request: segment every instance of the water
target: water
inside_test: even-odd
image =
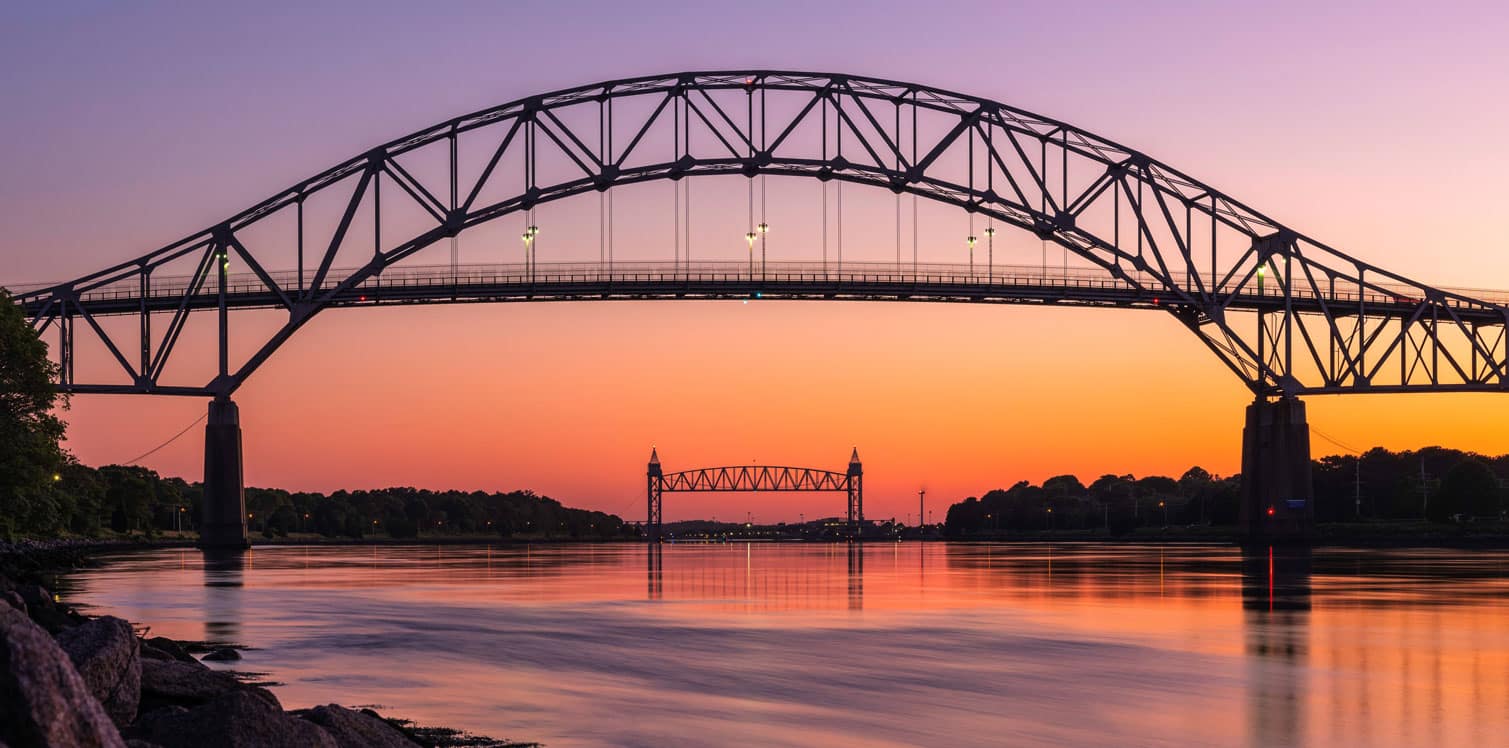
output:
[[[656,554],[641,545],[268,547],[209,563],[195,550],[125,553],[68,580],[72,600],[150,626],[153,634],[250,645],[238,669],[267,673],[288,708],[331,702],[376,705],[392,715],[552,746],[766,745],[770,746],[1222,745],[1509,745],[1509,552],[1326,550],[1298,556],[1213,547],[936,544],[866,545],[746,544],[665,546]]]

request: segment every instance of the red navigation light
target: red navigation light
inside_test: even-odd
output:
[[[1160,301],[1159,297],[1154,297],[1153,302],[1156,306],[1157,305],[1161,302]]]
[[[1267,509],[1267,514],[1272,517],[1275,513],[1275,511],[1274,507],[1270,506]]]
[[[363,295],[359,297],[359,301],[364,302],[368,299],[365,295]]]

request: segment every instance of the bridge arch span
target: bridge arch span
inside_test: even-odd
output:
[[[80,393],[170,394],[214,397],[207,426],[206,503],[222,510],[204,523],[210,535],[242,543],[239,416],[229,396],[287,340],[325,308],[383,303],[572,299],[769,297],[783,298],[1063,303],[1153,309],[1174,315],[1255,394],[1244,445],[1244,473],[1265,476],[1244,482],[1244,507],[1253,526],[1303,525],[1308,515],[1308,436],[1300,394],[1509,390],[1509,296],[1441,288],[1417,282],[1316,241],[1148,155],[1067,123],[982,97],[911,83],[834,73],[739,70],[635,77],[535,95],[452,119],[365,151],[178,242],[69,282],[25,289],[15,297],[41,335],[57,335],[62,391]],[[481,280],[406,276],[407,262],[465,231],[569,197],[631,184],[717,175],[798,177],[878,187],[948,205],[1063,246],[1085,264],[1087,278],[997,277],[993,261],[983,275],[973,265],[860,268],[753,267],[738,273],[675,262],[651,268],[541,268],[532,260]],[[219,340],[210,381],[175,381],[165,373],[190,314],[213,311]],[[279,327],[234,363],[229,342],[235,309],[275,308],[287,315]],[[75,342],[93,336],[111,374],[75,376]],[[306,204],[329,199],[337,206],[329,232],[305,229]],[[383,231],[390,215],[418,215],[414,231]],[[129,333],[99,320],[132,314],[139,322]],[[994,239],[969,236],[970,250]],[[530,221],[525,246],[539,235]],[[355,251],[358,265],[339,265]]]
[[[916,84],[844,74],[747,70],[679,73],[609,81],[532,96],[451,119],[363,152],[182,240],[100,272],[18,295],[39,331],[56,329],[66,391],[229,396],[300,327],[323,309],[383,300],[376,292],[399,265],[467,229],[569,197],[647,181],[714,175],[778,175],[863,184],[948,204],[1066,247],[1098,278],[1130,294],[1115,304],[1153,307],[1173,314],[1258,396],[1435,389],[1504,390],[1509,384],[1503,331],[1509,315],[1503,300],[1427,286],[1317,242],[1150,156],[1064,122],[981,97]],[[165,382],[164,373],[188,314],[202,308],[220,311],[219,372],[207,383]],[[283,308],[288,321],[242,361],[230,361],[228,312],[243,305]],[[971,262],[965,292],[939,292],[919,268],[896,268],[917,293],[826,293],[827,298],[1017,299],[1012,293],[982,293]],[[120,369],[111,383],[74,380],[72,348],[79,335],[97,335]],[[334,192],[345,207],[330,235],[305,237],[302,210],[307,201]],[[371,251],[360,267],[336,268],[335,258],[353,242],[353,220],[369,204],[375,219]],[[242,240],[272,217],[298,212],[300,231],[281,248]],[[426,217],[427,228],[383,241],[382,213],[397,204]],[[128,312],[141,316],[139,340],[117,340],[95,318]],[[1025,300],[1085,303],[1066,278],[1057,293]],[[249,269],[240,288],[227,275],[232,261]],[[297,243],[298,273],[285,267]],[[164,280],[167,266],[193,271]],[[403,301],[447,301],[444,293]],[[969,244],[987,244],[993,237],[972,236]]]

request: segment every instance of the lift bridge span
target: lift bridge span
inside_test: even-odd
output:
[[[751,70],[683,73],[617,80],[531,96],[451,119],[361,153],[176,242],[76,280],[14,290],[38,334],[54,339],[62,392],[211,397],[206,443],[204,543],[244,544],[239,417],[232,396],[242,383],[304,325],[324,309],[401,304],[555,300],[734,298],[1059,304],[1146,309],[1171,314],[1251,389],[1243,447],[1243,521],[1250,537],[1304,536],[1312,521],[1308,433],[1301,395],[1509,390],[1509,296],[1416,282],[1303,234],[1147,154],[1066,123],[985,98],[916,84],[843,74]],[[862,185],[956,207],[970,217],[969,261],[870,263],[764,262],[765,223],[750,212],[747,263],[692,262],[681,254],[680,233],[666,262],[570,264],[537,262],[535,211],[543,204],[632,184],[668,179],[677,183],[677,211],[697,178],[708,176],[807,178],[828,186]],[[438,249],[462,233],[505,216],[523,216],[528,262],[518,265],[441,265]],[[215,374],[206,381],[174,381],[167,366],[190,316],[211,313],[216,321]],[[997,226],[1062,246],[1083,267],[1060,270],[997,265],[991,253]],[[287,317],[269,336],[260,326],[251,355],[232,362],[230,341],[241,309],[277,309]],[[335,205],[332,222],[312,230],[305,213],[315,204]],[[104,361],[77,372],[76,351],[81,340]],[[419,218],[396,230],[398,211]],[[134,326],[103,319],[134,316]]]

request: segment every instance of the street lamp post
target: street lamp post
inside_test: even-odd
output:
[[[766,273],[767,251],[767,236],[769,229],[769,224],[763,221],[757,227],[761,245],[761,280],[763,281]]]
[[[987,250],[988,258],[987,263],[988,265],[987,278],[988,283],[993,283],[993,237],[996,232],[993,226],[988,226],[984,231],[987,238]]]
[[[534,280],[535,276],[535,241],[539,232],[538,226],[531,224],[526,229],[523,234],[522,238],[525,244],[526,252],[526,266],[531,284]]]

